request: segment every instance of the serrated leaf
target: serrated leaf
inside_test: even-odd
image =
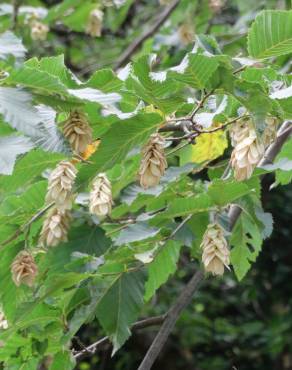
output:
[[[222,206],[233,202],[237,199],[249,193],[251,190],[246,184],[233,181],[230,182],[221,180],[214,180],[210,185],[208,189],[208,193],[210,197],[211,197],[215,204]],[[221,190],[224,189],[224,191]]]
[[[246,214],[247,213],[242,212],[234,228],[230,239],[230,243],[233,247],[231,251],[231,262],[238,280],[242,280],[251,267],[251,263],[255,261],[261,249],[262,243],[262,239],[261,232],[256,224],[251,217]]]
[[[12,135],[10,136],[0,137],[0,174],[11,175],[13,171],[14,166],[16,159],[19,154],[23,154],[31,150],[34,146],[30,139],[23,136],[18,136]]]
[[[228,145],[228,143],[225,132],[219,130],[218,132],[202,134],[196,139],[196,143],[188,147],[180,152],[180,163],[183,164],[191,162],[197,163],[201,163],[205,161],[213,160],[217,158],[223,154]]]
[[[122,96],[116,93],[104,93],[96,89],[95,89],[88,87],[87,88],[77,89],[69,89],[68,92],[75,97],[80,98],[78,99],[86,100],[91,102],[95,102],[100,104],[105,105],[116,103],[120,101]]]
[[[65,352],[60,352],[55,355],[52,363],[49,369],[50,370],[72,370],[75,368],[76,362],[73,357],[71,352],[69,351],[63,351]]]
[[[145,276],[143,272],[137,271],[138,272],[124,273],[119,275],[105,293],[100,299],[97,309],[97,317],[113,344],[113,354],[121,347],[131,334],[130,329],[131,324],[136,320],[143,305],[144,286]]]
[[[251,56],[257,58],[265,58],[283,55],[292,52],[292,11],[266,10],[260,13],[256,18],[249,31],[248,36],[248,51]]]
[[[148,222],[138,222],[138,223],[131,225],[128,226],[128,227],[121,231],[117,238],[115,239],[114,244],[118,246],[134,242],[143,240],[154,237],[156,235],[157,235],[160,230],[160,229],[155,227],[151,227],[146,223]]]
[[[57,162],[58,162],[64,158],[64,156],[59,154],[52,154],[48,157],[42,150],[35,150],[30,152],[17,162],[14,171],[13,176],[5,177],[2,176],[0,179],[0,188],[2,192],[5,188],[7,192],[13,192],[20,187],[25,187],[29,183],[30,183],[46,169],[49,168],[54,168]]]
[[[5,121],[10,124],[10,126],[20,131],[29,136],[37,136],[38,132],[37,126],[41,120],[35,108],[31,104],[32,99],[31,95],[27,92],[19,88],[4,87],[0,87],[0,113],[2,114]]]
[[[148,268],[148,279],[145,285],[145,293],[144,297],[147,302],[154,294],[156,290],[168,280],[169,276],[173,274],[176,270],[181,246],[177,241],[168,240],[158,253],[153,262],[151,262]]]
[[[21,58],[25,57],[26,49],[23,45],[20,39],[15,36],[12,32],[8,31],[0,35],[0,59],[5,59],[7,56],[12,55],[16,58]]]

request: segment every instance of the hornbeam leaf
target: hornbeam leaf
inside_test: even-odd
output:
[[[173,274],[176,270],[178,260],[180,252],[181,245],[175,241],[169,240],[162,248],[155,258],[153,262],[151,262],[148,268],[148,279],[145,285],[145,300],[148,301],[154,294],[157,289],[168,280],[169,276]]]
[[[0,35],[0,59],[5,59],[7,56],[12,55],[16,58],[21,58],[25,57],[26,49],[23,45],[20,39],[17,38],[12,32],[8,31]]]
[[[96,102],[103,105],[112,104],[120,101],[121,100],[121,96],[119,94],[115,93],[104,93],[96,89],[91,88],[87,87],[88,88],[78,89],[69,89],[68,92],[72,95],[78,98],[92,102]]]
[[[29,93],[19,88],[5,87],[0,87],[0,112],[3,116],[4,120],[12,127],[19,131],[20,131],[29,136],[38,136],[38,130],[37,126],[41,120],[35,108],[31,104],[32,97]]]
[[[12,135],[10,136],[0,137],[0,174],[11,175],[13,171],[14,166],[16,159],[19,154],[23,154],[31,150],[34,146],[30,139],[23,136],[18,136]]]
[[[257,16],[248,34],[248,51],[251,56],[257,58],[265,58],[283,55],[292,52],[292,11],[265,10]]]
[[[113,354],[120,348],[130,335],[130,326],[138,317],[140,310],[143,305],[144,284],[145,278],[145,274],[140,271],[135,271],[137,272],[124,273],[115,278],[110,286],[99,300],[99,303],[97,309],[97,317],[102,326],[109,337],[113,344]]]
[[[243,212],[242,212],[234,228],[230,239],[230,243],[233,247],[231,251],[231,262],[238,280],[242,280],[250,268],[251,262],[255,262],[256,259],[260,251],[262,244],[262,236],[257,224],[250,216]]]

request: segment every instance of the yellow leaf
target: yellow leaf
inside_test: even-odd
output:
[[[98,147],[100,144],[101,140],[99,139],[98,139],[93,142],[93,143],[88,145],[85,151],[81,155],[84,160],[86,160],[90,158],[96,151]]]
[[[213,160],[222,155],[224,151],[227,147],[228,143],[225,132],[220,130],[215,132],[202,134],[196,139],[196,144],[192,145],[191,160],[196,163],[201,163],[201,162]]]

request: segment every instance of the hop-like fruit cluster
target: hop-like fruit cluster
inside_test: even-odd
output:
[[[192,25],[187,23],[184,23],[179,27],[178,32],[179,38],[181,42],[183,45],[187,45],[193,42],[194,40],[195,34],[194,29]]]
[[[164,174],[167,167],[167,162],[165,157],[164,148],[164,138],[160,134],[156,133],[151,135],[150,139],[142,151],[142,159],[140,167],[139,172],[140,183],[143,188],[146,188],[158,185],[160,181],[160,179]]]
[[[99,9],[93,9],[90,13],[87,25],[86,32],[88,34],[92,37],[100,37],[101,35],[103,20],[104,13]]]
[[[90,126],[84,113],[76,110],[71,112],[63,127],[63,132],[65,137],[69,142],[73,150],[78,154],[82,154],[86,149],[88,145],[92,143],[92,130]]]
[[[46,197],[46,202],[48,203],[55,202],[56,207],[61,211],[68,210],[72,208],[72,191],[76,176],[77,171],[73,164],[68,161],[61,161],[57,166],[51,173],[49,178],[48,187],[48,191]]]
[[[0,312],[0,329],[4,330],[8,329],[8,322],[3,311],[1,309]]]
[[[97,175],[93,182],[92,189],[90,193],[89,210],[91,214],[98,216],[105,216],[111,213],[112,205],[113,204],[112,195],[111,184],[106,175],[102,173]]]
[[[52,207],[48,213],[43,225],[40,236],[40,243],[49,247],[53,247],[57,246],[61,242],[65,242],[69,239],[67,237],[71,219],[70,211],[60,211],[57,207]]]
[[[252,174],[254,169],[264,155],[264,146],[258,139],[255,130],[250,121],[240,121],[233,125],[231,132],[231,140],[234,147],[231,157],[231,164],[234,170],[234,176],[238,181],[242,181],[250,178]]]
[[[23,284],[31,287],[34,283],[36,276],[38,272],[38,269],[33,256],[27,251],[23,250],[24,251],[19,252],[15,258],[11,266],[12,278],[17,287]]]
[[[213,13],[217,13],[221,12],[222,9],[224,5],[225,1],[223,0],[209,0],[209,8]]]
[[[47,35],[49,31],[49,27],[45,24],[37,20],[33,20],[31,23],[31,36],[32,40],[38,40],[43,41],[47,39]]]
[[[206,272],[210,272],[214,275],[223,275],[224,271],[224,266],[228,267],[230,260],[230,251],[229,251],[226,239],[225,240],[223,229],[217,224],[210,224],[207,228],[202,240],[201,247],[203,251],[202,256],[202,260]]]
[[[278,119],[275,117],[267,117],[265,121],[266,125],[265,129],[263,133],[263,143],[266,149],[270,144],[272,144],[275,139],[276,139],[277,133]]]

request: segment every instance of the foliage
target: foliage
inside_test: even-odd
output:
[[[261,174],[268,172],[276,173],[275,185],[287,185],[292,179],[291,137],[285,144],[274,163],[254,171],[251,178],[238,182],[228,164],[231,150],[230,129],[238,121],[247,117],[253,122],[258,140],[263,140],[267,127],[267,117],[273,117],[279,124],[291,118],[292,91],[289,59],[292,53],[292,10],[277,10],[274,1],[267,1],[267,10],[262,10],[257,3],[250,11],[242,1],[230,1],[226,13],[236,10],[237,23],[232,25],[224,21],[224,12],[215,15],[207,1],[182,0],[155,36],[149,35],[132,59],[120,59],[124,50],[142,31],[138,26],[164,9],[155,2],[114,1],[111,7],[102,2],[64,0],[55,2],[30,0],[13,6],[7,3],[0,4],[1,25],[0,46],[0,248],[1,252],[0,295],[1,306],[9,327],[0,331],[0,359],[4,369],[73,369],[76,364],[73,340],[81,327],[96,320],[113,345],[113,355],[129,339],[133,325],[145,310],[150,310],[155,294],[177,270],[181,258],[190,257],[192,266],[201,267],[200,243],[209,222],[219,222],[224,229],[231,248],[231,271],[240,281],[245,277],[260,253],[264,240],[272,234],[272,216],[264,211],[262,205]],[[45,204],[48,174],[63,159],[71,161],[78,170],[74,191],[76,195],[72,211],[73,218],[68,238],[55,248],[45,247],[39,243],[40,231],[49,206]],[[169,166],[158,186],[145,190],[136,184],[142,148],[157,130],[166,140],[165,153]],[[83,157],[75,154],[61,131],[64,123],[73,109],[85,112],[93,132],[93,140]],[[114,205],[112,214],[102,217],[89,214],[88,201],[93,178],[104,171],[111,182]],[[18,252],[25,248],[32,252],[38,267],[37,281],[32,288],[25,286],[16,287],[11,277],[10,266]],[[104,12],[102,38],[92,38],[86,33],[89,16],[98,5]],[[34,17],[50,28],[47,39],[33,40],[31,29]],[[229,224],[228,213],[231,204],[238,204],[242,211],[232,230]],[[188,43],[182,37],[180,31],[182,25],[196,27]]]

